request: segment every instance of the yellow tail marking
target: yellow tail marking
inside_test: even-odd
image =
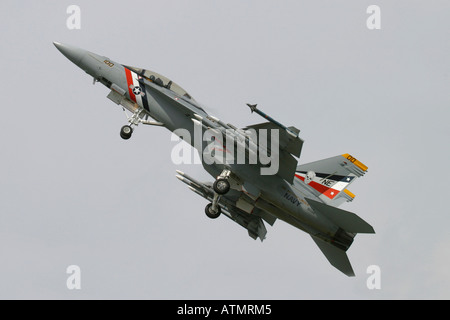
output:
[[[355,195],[353,193],[346,189],[344,189],[344,192],[353,199],[355,198]]]
[[[358,160],[349,154],[348,153],[346,154],[341,155],[352,163],[354,164],[359,168],[364,171],[367,171],[368,167]]]

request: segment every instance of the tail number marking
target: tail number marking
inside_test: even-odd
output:
[[[113,64],[112,62],[108,60],[104,60],[104,63],[111,68],[114,66],[114,62]]]
[[[357,159],[353,157],[350,155],[349,156],[348,155],[346,159],[353,163],[354,163]]]

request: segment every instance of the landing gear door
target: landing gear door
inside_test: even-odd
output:
[[[108,94],[107,98],[109,99],[118,105],[120,105],[132,113],[134,113],[138,110],[138,106],[125,97],[125,91],[121,88],[114,84],[112,84],[111,89],[112,89],[110,93]]]

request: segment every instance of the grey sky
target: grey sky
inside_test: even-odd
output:
[[[0,179],[0,298],[26,298],[273,299],[333,298],[344,299],[450,298],[450,278],[447,268],[450,262],[449,214],[447,197],[449,149],[450,18],[449,1],[193,1],[2,1],[0,7],[2,126]],[[359,215],[375,227],[376,235],[358,235],[348,253],[357,277],[347,278],[331,267],[308,235],[278,220],[269,230],[264,243],[250,239],[244,229],[224,218],[213,221],[204,216],[206,201],[193,193],[174,177],[177,168],[203,180],[212,180],[199,165],[174,166],[170,158],[170,132],[158,127],[139,127],[131,140],[124,142],[118,134],[126,119],[118,107],[105,98],[109,90],[100,85],[92,86],[92,80],[54,48],[52,41],[73,44],[125,64],[154,70],[174,80],[217,116],[240,127],[262,121],[255,115],[251,115],[245,103],[255,103],[280,122],[298,127],[305,142],[300,164],[349,152],[369,167],[369,172],[350,187],[356,200],[341,207]],[[71,291],[66,288],[67,265],[80,265],[82,272],[82,290]],[[366,289],[366,267],[373,264],[381,266],[382,290]],[[66,29],[66,8],[72,3],[81,7],[81,30]],[[381,30],[366,29],[366,8],[373,3],[381,7]]]

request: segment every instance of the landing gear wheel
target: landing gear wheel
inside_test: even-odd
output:
[[[133,131],[132,127],[128,125],[126,125],[122,127],[120,131],[120,136],[123,138],[121,139],[128,140],[130,138],[131,138]]]
[[[217,194],[222,195],[226,194],[230,189],[230,184],[227,179],[219,178],[214,182],[213,187],[214,190]]]
[[[205,212],[208,217],[212,219],[215,219],[219,217],[221,213],[221,209],[218,205],[217,208],[217,212],[215,213],[213,212],[211,206],[212,208],[212,203],[209,203],[205,208]]]

